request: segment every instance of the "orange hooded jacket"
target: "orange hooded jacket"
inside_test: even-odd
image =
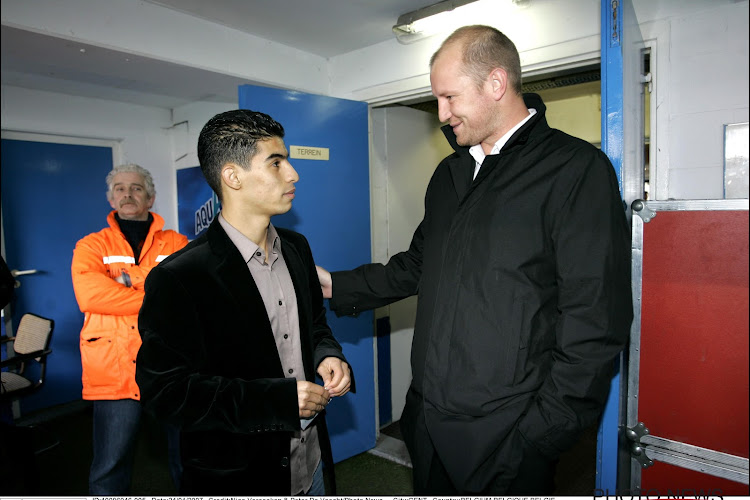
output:
[[[164,219],[152,211],[153,220],[141,251],[140,261],[136,264],[132,248],[121,231],[113,211],[106,217],[110,227],[84,237],[76,244],[71,267],[74,292],[80,309],[85,314],[83,327],[80,334],[80,346],[82,367],[83,399],[92,400],[140,399],[140,392],[135,380],[135,368],[136,356],[141,343],[138,327],[138,315],[144,296],[144,283],[147,275],[160,261],[187,244],[188,238],[172,230],[163,231]],[[128,287],[114,280],[125,271],[129,274],[132,286]]]

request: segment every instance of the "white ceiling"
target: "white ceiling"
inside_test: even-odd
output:
[[[98,47],[3,25],[0,66],[3,84],[27,88],[169,108],[196,101],[236,102],[237,86],[248,81],[225,75]],[[436,0],[145,0],[152,3],[323,57],[331,57],[385,41],[393,38],[392,27],[399,15],[433,4]],[[88,58],[77,57],[81,51],[86,51]],[[121,64],[123,57],[128,59],[128,66]]]
[[[392,27],[400,15],[438,2],[440,0],[209,0],[145,0],[151,3],[156,4],[263,38],[324,57],[331,57],[379,43],[394,37]]]

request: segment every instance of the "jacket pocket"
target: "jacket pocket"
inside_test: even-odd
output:
[[[111,334],[92,332],[81,336],[80,347],[83,372],[83,381],[84,387],[94,388],[101,387],[119,387],[121,383],[121,378],[117,348]]]

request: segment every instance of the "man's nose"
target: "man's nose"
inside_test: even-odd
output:
[[[441,122],[446,122],[450,119],[451,113],[450,114],[448,103],[444,101],[438,100],[438,117]]]
[[[299,175],[295,169],[290,164],[289,167],[290,170],[289,175],[289,181],[293,183],[295,183],[299,181]]]

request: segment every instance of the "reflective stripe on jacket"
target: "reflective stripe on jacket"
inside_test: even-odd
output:
[[[80,346],[82,367],[83,399],[93,400],[140,399],[140,392],[135,381],[135,359],[141,344],[137,321],[144,294],[144,283],[147,275],[160,261],[187,244],[187,237],[172,230],[163,231],[164,219],[152,211],[153,220],[141,251],[140,262],[136,263],[132,249],[121,231],[112,211],[107,218],[109,226],[78,241],[74,250],[71,270],[74,291],[80,309],[84,314],[84,323],[80,335]],[[125,271],[129,275],[131,286],[127,287],[115,281]]]

